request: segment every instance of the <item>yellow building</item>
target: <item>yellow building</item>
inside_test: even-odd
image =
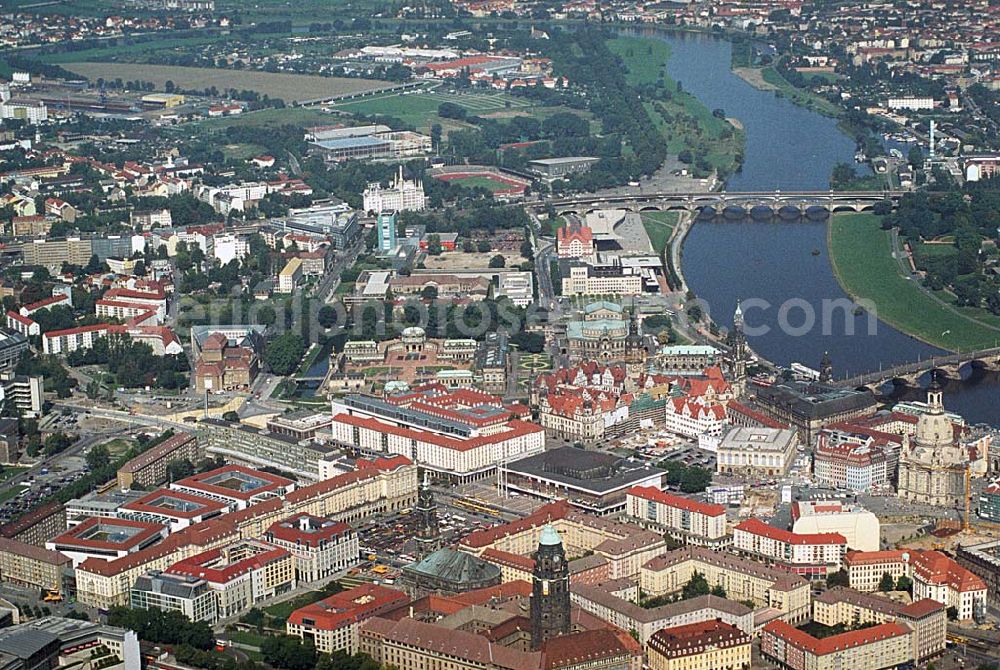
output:
[[[282,293],[292,293],[295,287],[301,279],[303,274],[302,261],[297,257],[292,257],[286,264],[279,273],[277,292]]]
[[[828,626],[842,625],[855,627],[862,624],[878,624],[897,622],[907,625],[913,632],[913,655],[919,662],[943,652],[946,646],[947,624],[946,607],[942,604],[929,599],[918,600],[907,605],[879,596],[841,587],[837,587],[824,592],[813,600],[813,621]]]
[[[653,634],[646,644],[648,667],[652,670],[745,670],[750,669],[752,636],[731,625],[718,620],[710,620],[669,628],[665,628]]]
[[[219,518],[193,525],[169,536],[168,540],[120,559],[109,561],[92,559],[84,562],[75,570],[79,602],[101,608],[127,604],[129,592],[137,577],[150,570],[165,570],[177,562],[208,550],[223,547],[238,539],[258,539],[276,522],[301,513],[350,523],[375,515],[395,512],[415,506],[417,487],[417,469],[412,462],[401,456],[392,458],[358,462],[358,471],[339,475],[295,490],[281,498],[273,498]]]
[[[646,530],[635,524],[620,522],[579,512],[566,501],[558,501],[543,506],[530,515],[492,528],[471,533],[461,540],[459,549],[479,557],[489,548],[512,554],[529,557],[537,548],[542,529],[548,524],[552,525],[562,538],[568,556],[580,556],[593,553],[608,560],[610,579],[631,578],[639,574],[641,567],[665,549],[667,543],[660,534]]]
[[[773,608],[781,612],[782,619],[796,625],[807,620],[810,614],[810,586],[804,578],[754,561],[702,547],[690,546],[668,552],[649,561],[640,570],[640,589],[649,596],[659,596],[679,592],[697,572],[704,575],[710,587],[721,586],[730,600],[739,601],[752,600],[756,605]]]
[[[879,670],[901,666],[914,661],[911,629],[904,624],[892,622],[843,633],[819,639],[780,620],[775,620],[766,625],[761,632],[760,650],[764,656],[782,666],[820,670]]]
[[[162,93],[152,93],[143,96],[140,101],[146,105],[170,108],[179,106],[185,103],[185,98],[182,94]]]
[[[0,538],[0,581],[26,587],[47,590],[62,590],[64,571],[70,567],[71,559],[58,552],[45,549],[8,538]]]

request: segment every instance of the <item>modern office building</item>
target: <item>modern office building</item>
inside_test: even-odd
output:
[[[392,252],[397,246],[397,211],[390,209],[378,213],[376,222],[377,236],[377,251],[387,254]]]
[[[134,609],[157,609],[163,611],[174,611],[182,613],[193,622],[203,621],[212,624],[218,620],[217,598],[206,580],[196,576],[165,573],[156,570],[138,577],[131,590],[130,599],[130,607]]]
[[[204,419],[199,424],[205,428],[204,441],[206,453],[223,457],[228,461],[243,464],[252,468],[272,467],[314,481],[320,479],[320,462],[334,452],[334,448],[309,439],[298,439],[283,432],[259,429],[244,424],[227,422],[220,419]]]

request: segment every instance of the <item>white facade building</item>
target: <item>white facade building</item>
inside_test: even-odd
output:
[[[370,183],[363,193],[363,206],[365,211],[377,214],[387,210],[406,211],[423,211],[426,206],[426,200],[423,185],[419,180],[407,180],[403,178],[402,167],[400,167],[398,176],[389,187],[383,188],[379,182]]]

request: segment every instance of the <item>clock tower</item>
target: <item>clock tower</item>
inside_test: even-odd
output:
[[[569,569],[560,535],[552,525],[546,525],[542,531],[537,550],[534,555],[535,565],[533,573],[530,609],[532,644],[534,649],[539,649],[546,640],[569,633],[571,629],[570,608]]]

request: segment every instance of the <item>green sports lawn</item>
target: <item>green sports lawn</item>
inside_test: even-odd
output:
[[[477,188],[483,188],[493,192],[506,189],[512,187],[511,185],[485,177],[473,176],[456,179],[446,180],[450,183],[455,183],[470,189]]]
[[[419,129],[429,128],[434,123],[455,124],[457,120],[447,119],[440,119],[437,115],[440,105],[445,102],[451,102],[465,109],[472,115],[481,115],[508,110],[512,112],[522,112],[526,115],[532,115],[530,102],[500,93],[492,94],[450,94],[431,91],[404,95],[387,95],[333,105],[333,109],[349,113],[369,115],[383,115],[397,118]]]
[[[1000,336],[1000,331],[960,316],[925,293],[915,282],[904,277],[897,262],[891,255],[891,233],[881,229],[879,217],[871,214],[836,215],[831,219],[829,235],[830,256],[836,276],[847,293],[855,298],[869,299],[875,303],[878,317],[900,330],[934,345],[954,351],[993,347]]]

